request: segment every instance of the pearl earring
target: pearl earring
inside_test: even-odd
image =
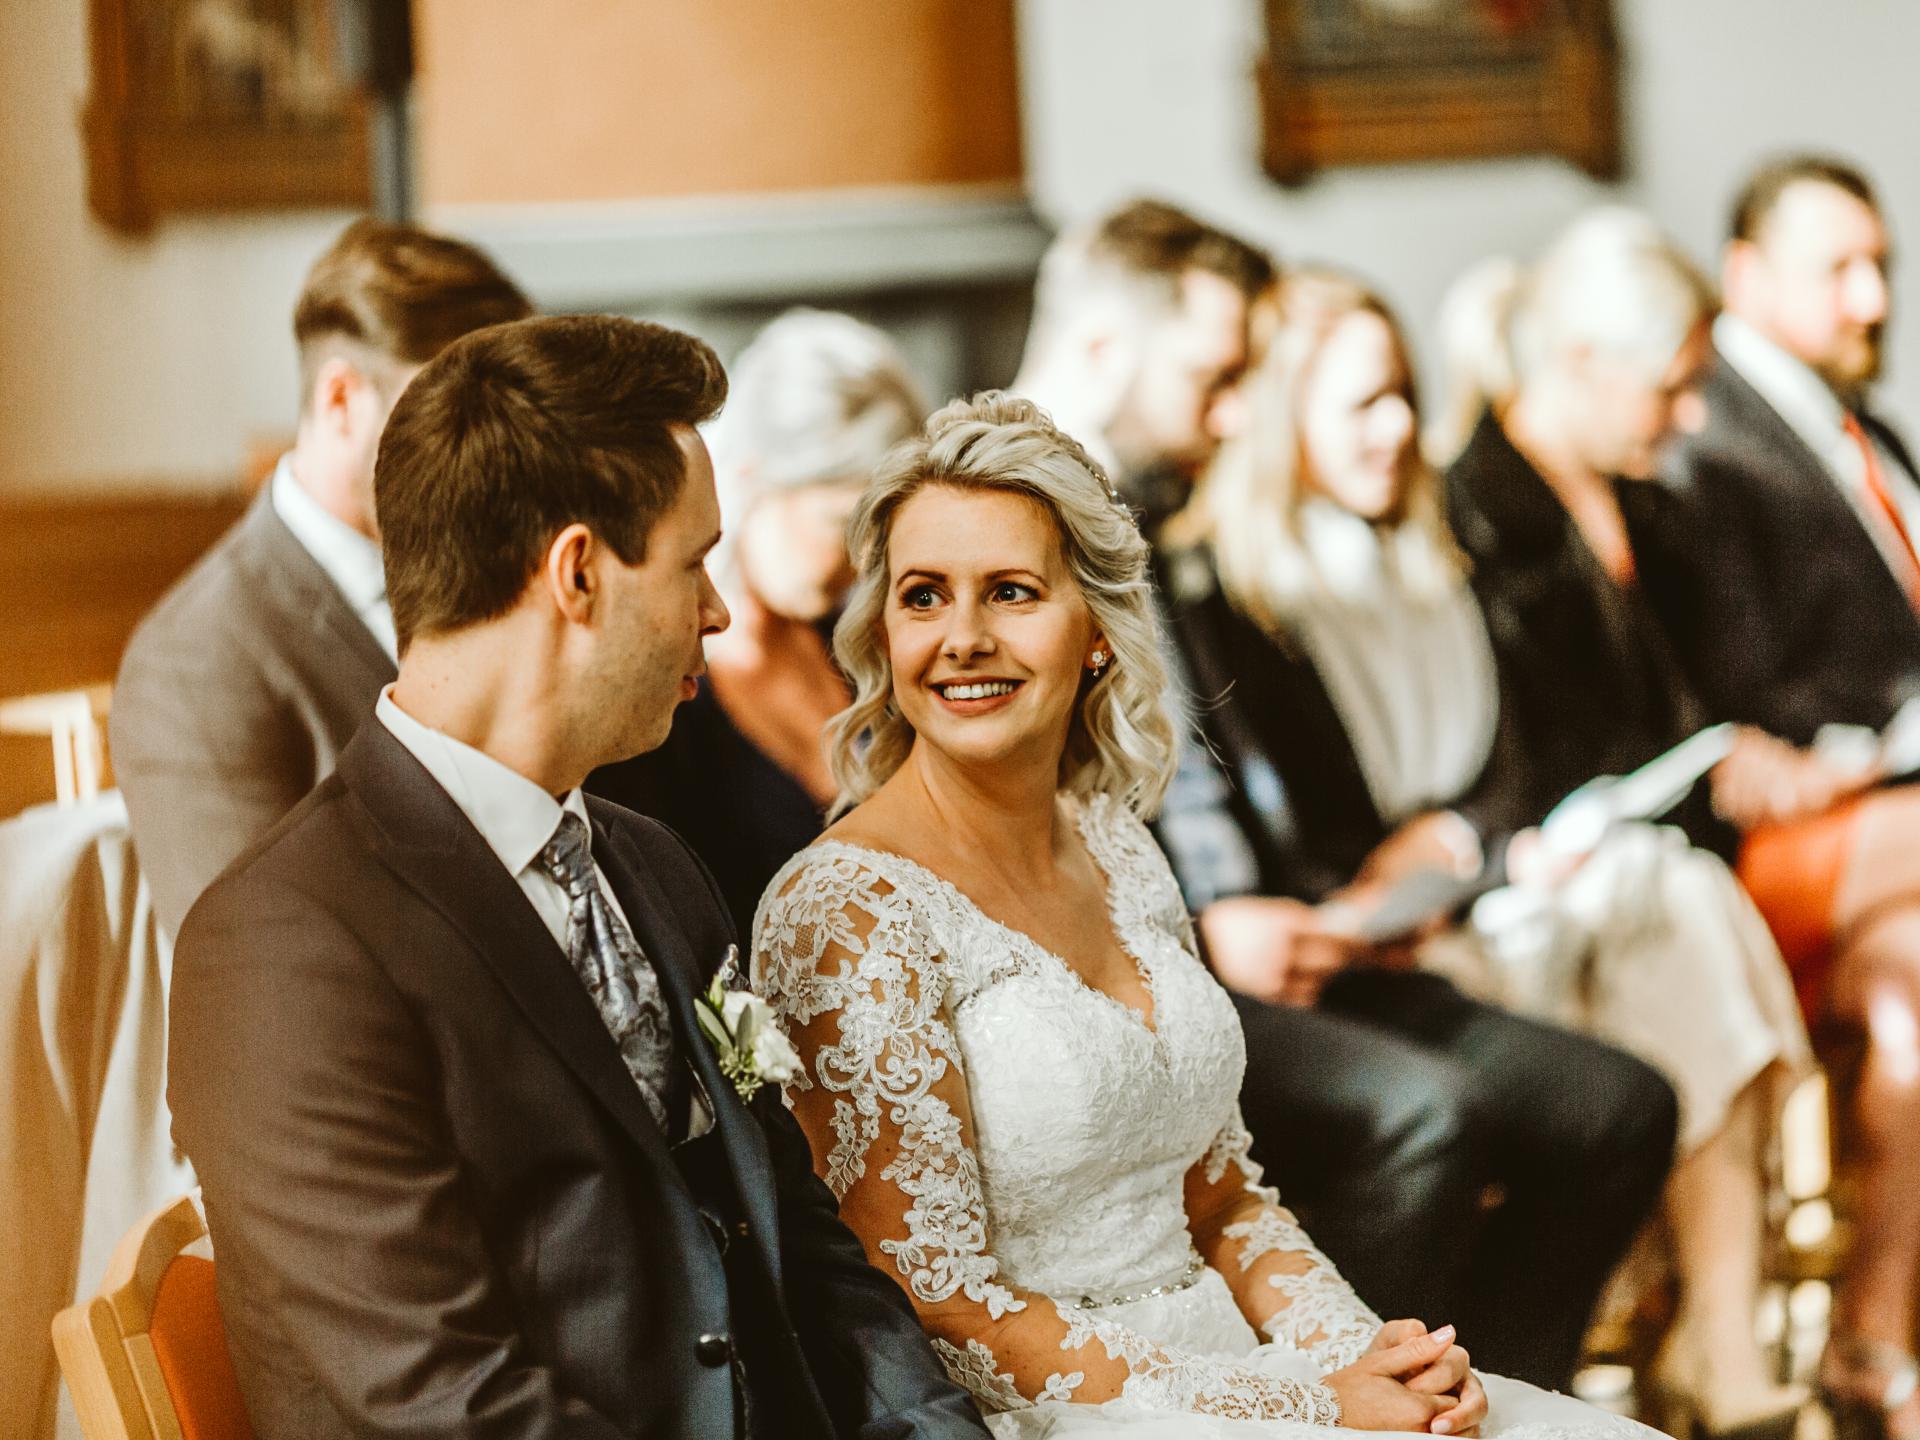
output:
[[[1110,658],[1105,650],[1095,650],[1090,657],[1092,667],[1096,673],[1104,670]]]

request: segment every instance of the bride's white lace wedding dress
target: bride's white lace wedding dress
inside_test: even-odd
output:
[[[898,855],[826,840],[797,855],[771,883],[755,923],[754,984],[777,1008],[807,1067],[788,1094],[847,1218],[878,1264],[898,1268],[950,1373],[976,1397],[998,1437],[1304,1437],[1338,1421],[1338,1402],[1321,1378],[1365,1352],[1380,1324],[1259,1179],[1235,1102],[1246,1057],[1241,1029],[1228,998],[1197,959],[1183,899],[1146,827],[1118,803],[1102,797],[1074,810],[1084,842],[1107,878],[1111,923],[1153,997],[1151,1018],[1097,990],[1026,935],[995,922],[940,876]],[[1533,1440],[1626,1440],[1655,1433],[1571,1399],[1485,1376],[1492,1409],[1482,1434]]]

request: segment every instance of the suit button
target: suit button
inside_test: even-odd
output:
[[[724,1365],[731,1359],[733,1346],[729,1336],[723,1333],[707,1333],[698,1337],[695,1348],[696,1359],[705,1367],[718,1367]]]

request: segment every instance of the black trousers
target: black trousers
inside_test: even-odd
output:
[[[1249,1047],[1242,1107],[1268,1178],[1363,1298],[1384,1319],[1416,1317],[1432,1328],[1454,1322],[1477,1368],[1563,1389],[1577,1365],[1584,1330],[1608,1274],[1656,1202],[1672,1160],[1677,1124],[1675,1092],[1652,1067],[1602,1042],[1479,1004],[1436,975],[1359,970],[1335,978],[1313,1010],[1271,1006],[1236,995]]]

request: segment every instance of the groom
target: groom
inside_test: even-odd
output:
[[[719,528],[711,466],[696,429],[725,398],[725,375],[704,343],[657,326],[599,316],[497,325],[457,341],[407,386],[380,441],[375,490],[401,666],[334,773],[205,894],[180,930],[172,991],[172,1102],[177,1137],[202,1174],[228,1339],[256,1434],[277,1437],[984,1437],[971,1403],[944,1378],[907,1301],[842,1225],[773,1084],[744,1100],[696,1020],[695,1003],[735,938],[710,878],[675,835],[578,790],[591,768],[659,745],[702,668],[702,640],[729,620],[703,569]]]

